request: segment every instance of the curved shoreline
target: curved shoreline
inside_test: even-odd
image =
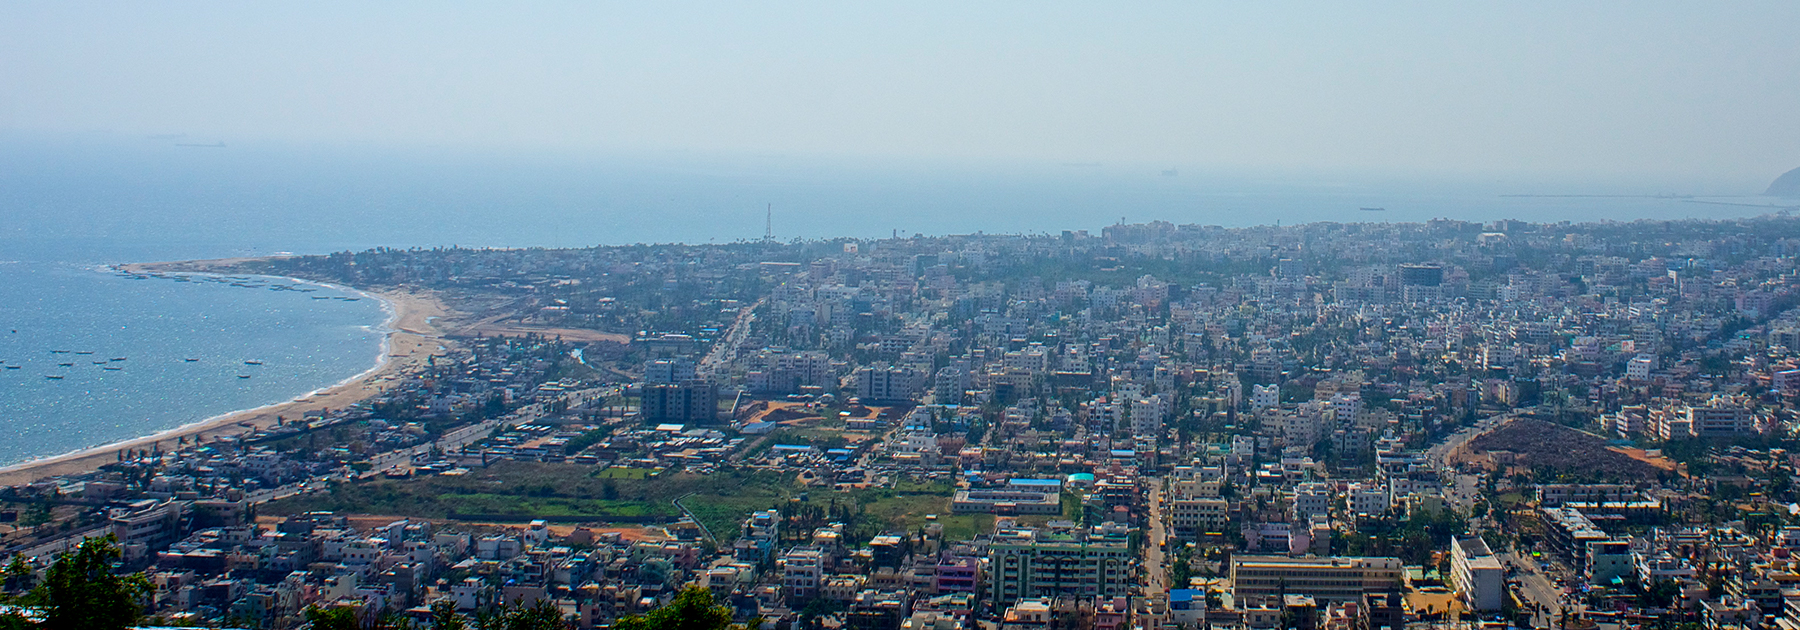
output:
[[[169,450],[184,438],[216,438],[246,433],[275,424],[278,419],[297,419],[321,409],[342,409],[387,391],[403,373],[420,366],[439,352],[441,332],[433,325],[433,320],[448,315],[448,309],[435,296],[422,292],[400,290],[370,291],[295,278],[288,279],[364,295],[381,301],[389,316],[376,331],[383,334],[375,366],[349,378],[284,401],[228,412],[148,435],[0,467],[0,485],[20,485],[50,477],[88,473],[116,459],[118,451],[170,444],[163,450]],[[152,265],[119,265],[121,269],[144,270]],[[217,273],[208,271],[187,271],[187,273]]]

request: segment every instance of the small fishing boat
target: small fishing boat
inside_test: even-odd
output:
[[[247,365],[261,365],[264,363],[260,360],[247,360],[243,362]]]
[[[184,361],[189,362],[196,362],[200,360],[197,358],[185,358]]]
[[[45,379],[56,380],[61,380],[65,378],[64,376],[60,375],[45,375]]]
[[[243,379],[248,379],[252,377],[249,375],[239,374],[241,375],[237,375],[238,378]]]
[[[103,370],[112,371],[120,371],[124,369],[120,367],[103,367]]]

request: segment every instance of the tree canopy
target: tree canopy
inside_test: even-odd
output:
[[[615,630],[725,630],[731,625],[732,615],[730,608],[715,603],[713,595],[708,589],[691,585],[679,592],[670,604],[654,609],[646,614],[629,616],[619,620],[614,626]]]
[[[496,607],[481,611],[475,617],[475,627],[479,630],[563,630],[569,627],[564,618],[560,609],[548,600],[538,599],[535,604],[528,606],[520,602]]]
[[[122,554],[115,537],[109,536],[85,539],[75,551],[61,555],[49,569],[44,580],[27,598],[27,604],[42,606],[46,613],[41,627],[56,630],[123,629],[137,622],[143,615],[145,600],[155,589],[142,574],[118,575],[115,570]]]

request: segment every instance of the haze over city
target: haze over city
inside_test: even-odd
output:
[[[1080,3],[540,3],[507,7],[412,2],[283,5],[189,2],[148,4],[16,2],[0,10],[0,132],[184,134],[197,141],[542,149],[619,154],[665,151],[943,160],[1130,163],[1170,168],[1357,173],[1551,177],[1758,183],[1800,164],[1800,48],[1791,43],[1800,8],[1785,2],[1526,2],[1468,6],[1415,2],[1370,7],[1329,2],[1084,4]]]

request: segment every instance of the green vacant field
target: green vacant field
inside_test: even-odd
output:
[[[867,489],[837,492],[795,486],[792,476],[764,471],[729,469],[707,476],[623,468],[598,469],[579,465],[505,461],[458,476],[427,476],[408,479],[377,479],[335,486],[330,492],[275,501],[259,511],[267,515],[284,515],[316,510],[449,519],[452,514],[472,518],[520,521],[546,517],[595,522],[632,522],[644,519],[673,519],[681,514],[673,502],[678,499],[722,542],[735,539],[748,512],[786,505],[804,494],[816,503],[847,500],[859,508],[858,520],[864,529],[916,531],[934,513],[950,539],[964,539],[992,528],[993,518],[988,515],[954,515],[950,513],[951,486],[943,483],[903,483],[895,489]]]
[[[880,498],[861,504],[865,514],[877,523],[886,523],[889,528],[915,531],[926,523],[926,515],[936,515],[936,521],[944,526],[946,540],[965,540],[993,528],[994,516],[986,514],[951,514],[951,496],[945,495],[920,494],[916,495],[897,495]]]
[[[614,519],[624,522],[650,517],[673,518],[681,514],[672,501],[685,496],[683,503],[717,536],[726,541],[735,537],[741,520],[750,511],[772,507],[786,500],[791,488],[790,480],[777,474],[725,472],[709,476],[667,472],[652,476],[644,469],[596,469],[591,466],[505,461],[458,476],[427,476],[410,479],[377,479],[349,484],[338,484],[325,494],[297,497],[271,503],[260,511],[265,514],[282,515],[315,510],[443,518],[456,514],[517,521],[549,517],[605,522]]]
[[[640,468],[632,468],[612,467],[597,472],[594,476],[601,479],[645,479],[656,473],[650,469]]]

